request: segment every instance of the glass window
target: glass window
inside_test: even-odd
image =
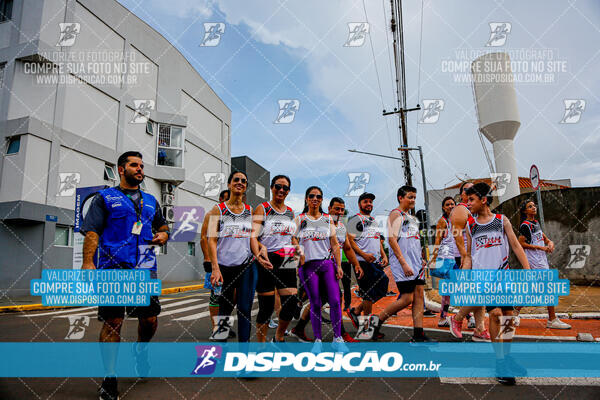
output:
[[[4,74],[5,66],[6,64],[4,63],[2,64],[0,64],[0,88],[4,87],[3,86]]]
[[[105,180],[109,180],[116,181],[116,176],[113,165],[105,164],[104,173],[104,178]]]
[[[13,0],[0,0],[0,22],[3,22],[11,19],[12,15],[12,12]]]
[[[72,241],[71,234],[72,236],[71,228],[68,226],[56,225],[54,245],[59,246],[71,246]]]
[[[155,134],[154,133],[153,128],[153,124],[149,119],[146,123],[146,133],[147,133],[151,135]]]
[[[188,255],[193,256],[197,255],[196,254],[195,247],[195,242],[188,242]]]
[[[257,183],[255,183],[256,195],[261,198],[265,198],[265,187]]]
[[[10,138],[8,143],[7,152],[6,154],[14,154],[19,152],[20,148],[20,136],[15,136]]]

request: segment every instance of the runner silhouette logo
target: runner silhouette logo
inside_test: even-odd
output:
[[[580,269],[584,267],[588,256],[590,255],[591,246],[587,245],[569,245],[570,255],[570,259],[566,267],[568,269]]]
[[[222,346],[211,346],[201,345],[199,346],[195,346],[198,358],[194,369],[191,373],[191,375],[209,375],[215,372],[218,360],[222,357]]]
[[[564,102],[565,109],[563,117],[560,121],[561,124],[573,124],[578,123],[585,109],[586,105],[586,101],[582,99],[565,99]]]
[[[508,36],[511,31],[512,27],[511,23],[507,22],[489,22],[490,30],[490,37],[487,43],[486,42],[486,47],[497,47],[504,46],[507,40]]]

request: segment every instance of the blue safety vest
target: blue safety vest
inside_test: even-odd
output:
[[[157,265],[154,250],[155,245],[151,244],[153,236],[152,231],[152,224],[158,203],[152,195],[140,191],[142,197],[140,202],[141,210],[137,210],[132,200],[118,188],[114,187],[98,192],[103,198],[108,215],[105,228],[100,238],[99,245],[99,260],[98,269],[114,268],[141,268],[156,271]],[[140,235],[132,235],[132,228],[138,220],[143,223]]]

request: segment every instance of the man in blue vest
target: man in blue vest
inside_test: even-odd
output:
[[[158,202],[152,195],[141,191],[138,187],[144,178],[144,166],[141,152],[129,151],[122,154],[118,159],[119,185],[101,191],[95,196],[85,217],[81,229],[85,236],[83,248],[83,269],[131,269],[140,268],[149,269],[153,280],[157,278],[157,267],[155,247],[166,244],[170,234]],[[135,348],[136,354],[136,367],[141,375],[148,374],[149,368],[145,343],[150,341],[157,329],[157,317],[162,309],[157,296],[152,296],[150,306],[102,306],[98,307],[98,319],[104,323],[100,333],[100,342],[120,342],[120,332],[125,314],[138,318],[138,343]],[[100,389],[100,399],[118,399],[117,381],[114,371],[116,351],[103,353],[107,374]],[[98,249],[97,265],[93,258]]]

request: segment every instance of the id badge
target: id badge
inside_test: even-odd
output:
[[[134,223],[131,233],[134,235],[140,235],[141,233],[142,227],[143,225],[141,221],[138,221]]]

